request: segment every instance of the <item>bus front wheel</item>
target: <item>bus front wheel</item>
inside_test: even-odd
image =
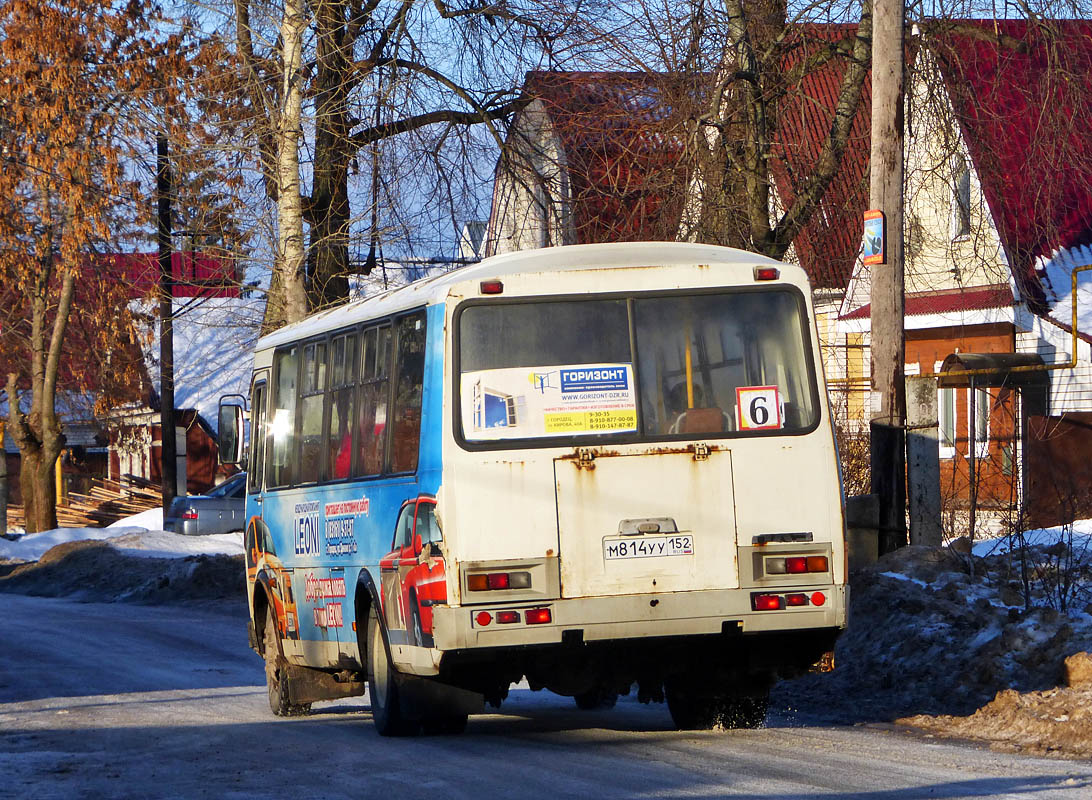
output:
[[[276,619],[272,606],[268,606],[263,639],[263,650],[269,702],[273,714],[277,716],[297,716],[307,713],[311,707],[311,703],[292,704],[287,681],[287,665],[281,654]]]
[[[373,612],[368,617],[368,685],[374,725],[381,736],[402,736],[415,734],[419,726],[419,722],[406,718],[402,706],[399,687],[396,678],[397,672],[390,661],[380,622]]]

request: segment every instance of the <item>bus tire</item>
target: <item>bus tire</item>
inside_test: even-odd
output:
[[[681,730],[707,730],[718,726],[731,729],[756,728],[763,724],[768,709],[769,699],[768,690],[754,690],[740,693],[718,694],[689,693],[674,687],[666,687],[665,694],[669,711],[676,727]]]
[[[373,719],[377,732],[382,736],[405,736],[415,734],[419,727],[419,723],[406,717],[403,711],[397,679],[397,671],[391,662],[381,625],[373,610],[368,617],[368,685]]]
[[[311,703],[292,704],[287,681],[287,663],[281,654],[276,620],[272,606],[268,606],[263,638],[263,651],[269,703],[272,713],[276,716],[299,716],[307,713],[311,707]]]
[[[464,732],[468,723],[468,714],[453,714],[444,716],[428,718],[422,721],[423,732],[427,735],[457,735]]]
[[[600,687],[596,687],[588,691],[574,695],[573,699],[577,707],[582,710],[604,710],[613,708],[616,704],[618,696],[616,691]]]

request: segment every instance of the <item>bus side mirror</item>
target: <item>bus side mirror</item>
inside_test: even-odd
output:
[[[423,550],[423,542],[421,534],[416,534],[413,541],[414,555],[416,556],[420,556]]]
[[[234,465],[242,464],[243,459],[243,435],[244,409],[238,405],[220,404],[218,415],[218,459],[221,464]]]

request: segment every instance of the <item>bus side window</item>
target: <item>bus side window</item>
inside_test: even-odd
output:
[[[421,312],[398,320],[398,343],[397,380],[393,413],[393,445],[391,463],[391,472],[411,472],[417,468],[420,433],[425,353],[425,314]]]
[[[323,415],[326,378],[326,342],[314,342],[304,346],[304,353],[300,405],[300,418],[299,429],[300,447],[297,483],[311,483],[320,480],[323,446]]]
[[[266,473],[269,488],[290,485],[294,482],[294,466],[297,460],[296,447],[296,409],[298,374],[298,346],[293,346],[275,354],[274,361],[275,372],[271,416],[268,422],[270,440],[266,448]]]
[[[389,326],[370,328],[364,332],[362,340],[360,390],[358,408],[356,437],[357,455],[354,476],[368,476],[381,474],[384,469],[389,387],[388,368],[391,337]]]
[[[331,391],[329,395],[330,410],[327,419],[326,437],[327,441],[327,466],[326,477],[333,479],[347,478],[351,474],[354,394],[355,393],[357,356],[357,337],[355,333],[334,337],[331,346]]]
[[[255,384],[252,399],[252,407],[253,411],[250,435],[251,439],[250,460],[248,471],[248,483],[251,493],[259,492],[262,487],[265,448],[267,431],[266,420],[266,383],[263,381]]]

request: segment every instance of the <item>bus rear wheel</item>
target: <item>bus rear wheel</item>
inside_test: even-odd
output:
[[[263,651],[269,703],[272,713],[276,716],[298,716],[307,713],[311,707],[310,703],[295,704],[291,703],[287,680],[287,664],[281,654],[276,620],[272,606],[268,606],[263,638]]]
[[[718,694],[691,693],[672,687],[667,687],[665,693],[669,711],[676,727],[681,730],[696,730],[709,729],[719,726],[735,729],[760,727],[765,719],[769,702],[768,690],[753,688],[746,691]]]
[[[417,721],[408,719],[405,715],[402,705],[396,670],[390,661],[380,622],[373,612],[368,616],[368,684],[373,720],[378,733],[383,736],[403,736],[415,734],[421,724]]]

